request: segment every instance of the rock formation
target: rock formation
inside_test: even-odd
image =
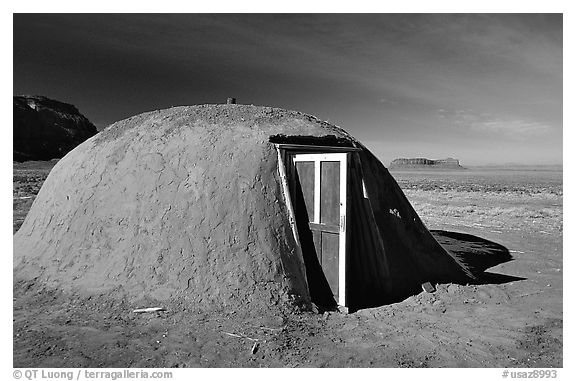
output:
[[[40,96],[14,96],[13,101],[13,160],[20,162],[30,160],[48,160],[56,158],[60,158],[84,141],[97,133],[96,127],[85,117],[81,114],[75,106]]]
[[[389,169],[466,169],[460,165],[459,160],[452,158],[434,160],[423,158],[412,158],[408,159],[404,158],[400,158],[392,161],[389,166]]]

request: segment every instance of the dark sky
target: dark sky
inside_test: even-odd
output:
[[[146,111],[180,105],[225,102],[227,97],[236,97],[239,103],[274,106],[306,112],[343,127],[373,150],[385,164],[397,157],[459,158],[465,166],[502,162],[520,162],[530,164],[562,164],[562,16],[535,14],[512,15],[452,14],[292,14],[288,15],[254,14],[147,14],[143,15],[15,14],[14,19],[14,94],[38,94],[71,103],[100,128],[121,119]]]

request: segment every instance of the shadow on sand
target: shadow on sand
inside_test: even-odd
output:
[[[433,236],[452,256],[457,258],[474,276],[476,280],[469,279],[465,281],[460,277],[442,279],[435,282],[443,284],[450,283],[465,285],[501,284],[524,280],[525,278],[495,273],[485,271],[490,268],[514,260],[507,247],[477,236],[463,233],[439,230],[430,230]],[[418,284],[412,284],[398,288],[384,298],[379,294],[365,299],[359,304],[350,307],[349,312],[353,313],[362,309],[378,307],[389,304],[397,303],[422,292],[422,287]],[[321,303],[313,299],[322,311],[336,309],[334,299],[330,297],[331,305]],[[321,273],[321,268],[318,264],[315,268]],[[330,294],[329,289],[326,285],[327,290],[326,294]]]
[[[463,282],[461,277],[449,278],[435,281],[442,284],[449,283],[464,285],[502,284],[516,281],[525,280],[526,278],[488,272],[486,270],[497,265],[513,260],[512,256],[506,247],[497,243],[469,234],[439,230],[430,230],[433,236],[452,256],[456,258],[475,276],[476,280],[469,279]],[[361,309],[378,307],[383,305],[397,303],[422,292],[422,286],[414,284],[397,289],[393,294],[388,295],[386,299],[376,297],[365,300],[363,304],[355,306],[349,312],[354,312]]]
[[[486,270],[497,265],[514,260],[508,249],[504,246],[477,236],[463,233],[439,230],[431,230],[432,234],[439,243],[461,261],[477,278],[477,282],[469,282],[472,284],[500,284],[523,280],[527,279],[525,278],[488,272]]]

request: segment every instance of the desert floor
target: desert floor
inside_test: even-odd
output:
[[[154,314],[132,314],[135,306],[101,295],[83,299],[74,299],[55,290],[48,291],[33,284],[16,282],[13,291],[13,350],[15,367],[562,367],[563,319],[562,288],[562,231],[562,170],[492,169],[453,172],[391,172],[429,229],[466,233],[498,243],[509,250],[514,260],[489,269],[494,281],[475,285],[439,284],[435,293],[421,293],[398,303],[348,314],[329,312],[315,314],[311,312],[260,317],[241,311],[208,312],[177,306]],[[43,181],[54,163],[29,162],[25,164],[14,164],[14,233],[18,229]]]

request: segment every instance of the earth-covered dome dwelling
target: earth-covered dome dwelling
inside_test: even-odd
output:
[[[353,310],[394,302],[418,290],[423,283],[466,281],[475,278],[465,265],[444,249],[427,230],[389,172],[373,154],[344,130],[300,112],[248,105],[229,104],[178,107],[141,114],[115,123],[75,148],[57,163],[44,183],[22,227],[14,237],[14,280],[32,280],[63,291],[87,294],[96,292],[134,300],[144,297],[159,299],[182,298],[198,305],[245,306],[252,304],[295,303],[333,308],[339,306]]]

